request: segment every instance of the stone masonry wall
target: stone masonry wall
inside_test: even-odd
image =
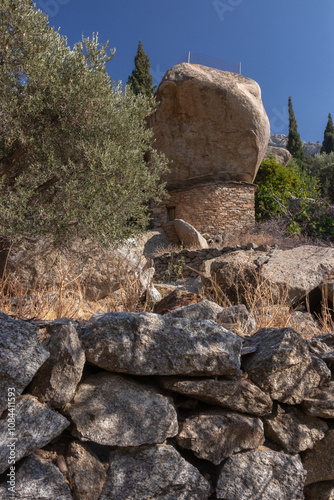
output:
[[[163,228],[171,242],[179,242],[174,229],[173,221],[168,221],[168,209],[175,209],[173,216],[177,219],[182,219],[194,226],[198,231],[207,236],[211,237],[221,233],[232,232],[248,228],[255,224],[255,217],[254,194],[257,187],[252,184],[241,182],[219,182],[208,184],[195,186],[180,190],[169,191],[169,198],[165,200],[158,206],[153,207],[153,211],[154,226],[157,228]]]
[[[198,303],[176,309],[165,315],[149,313],[103,313],[83,322],[72,321],[67,318],[41,322],[16,320],[0,312],[0,369],[1,377],[0,406],[0,499],[123,500],[131,499],[236,500],[253,498],[259,500],[331,500],[334,494],[334,334],[328,333],[306,339],[291,328],[257,328],[255,321],[241,305],[226,309],[206,299]],[[235,333],[236,318],[243,331]]]

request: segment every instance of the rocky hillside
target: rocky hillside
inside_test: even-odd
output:
[[[269,146],[284,148],[286,149],[288,137],[283,134],[271,134],[269,144]],[[320,151],[322,144],[319,143],[309,142],[302,141],[306,156],[310,155],[311,156],[315,156],[315,155],[320,153]]]

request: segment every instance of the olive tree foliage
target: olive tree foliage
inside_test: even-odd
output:
[[[147,201],[160,199],[164,194],[164,185],[159,181],[166,168],[166,159],[153,148],[152,131],[146,127],[146,119],[154,110],[154,99],[140,95],[136,96],[130,91],[112,83],[106,71],[115,51],[108,51],[108,44],[99,44],[97,35],[84,39],[71,49],[66,39],[49,26],[47,17],[28,0],[2,0],[0,16],[0,233],[12,241],[26,235],[52,235],[61,240],[67,236],[75,235],[101,241],[117,241],[130,235],[148,222]]]

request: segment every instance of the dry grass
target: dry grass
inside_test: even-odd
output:
[[[54,320],[65,316],[71,319],[81,321],[88,319],[97,312],[105,313],[113,311],[133,312],[146,311],[152,311],[153,307],[143,296],[143,268],[138,265],[129,265],[129,261],[124,254],[120,255],[112,261],[113,275],[110,277],[115,286],[106,297],[99,300],[87,300],[85,281],[82,275],[71,272],[64,273],[63,267],[59,265],[56,282],[50,287],[26,289],[20,281],[19,276],[5,275],[0,280],[0,310],[16,318],[47,320]],[[244,304],[256,323],[256,329],[264,327],[271,327],[280,328],[292,326],[292,320],[291,315],[293,311],[288,295],[288,287],[279,289],[271,284],[269,280],[262,280],[259,274],[254,274],[251,279],[244,277],[240,281],[236,289],[236,299],[233,303],[218,285],[214,284],[203,293],[201,298],[208,298],[226,308],[235,304]],[[244,232],[243,237],[237,236],[237,244],[248,243],[252,241],[258,245],[266,243],[272,245],[276,241],[273,235],[273,231],[261,231],[255,240],[253,232]],[[333,313],[325,296],[322,302],[322,310],[318,315],[321,331],[325,333],[334,330]],[[237,332],[242,334],[244,326],[241,321],[237,320]],[[180,251],[180,247],[172,244],[168,250],[175,252]],[[232,239],[223,243],[231,245],[235,244]],[[166,248],[156,251],[166,253]],[[168,287],[163,294],[169,294]]]
[[[64,317],[75,320],[82,321],[87,319],[97,312],[105,313],[113,311],[133,312],[146,311],[152,311],[152,305],[140,297],[141,290],[139,277],[135,270],[126,274],[127,279],[122,275],[123,280],[118,290],[107,297],[97,301],[89,301],[85,299],[85,291],[79,277],[70,279],[64,276],[60,276],[58,287],[47,290],[24,290],[17,279],[10,277],[4,277],[0,282],[0,310],[18,319],[52,320]],[[237,299],[233,303],[218,285],[214,284],[201,295],[199,300],[207,298],[226,308],[235,304],[244,304],[256,323],[256,328],[253,333],[263,327],[281,328],[294,326],[292,315],[293,311],[291,307],[287,288],[278,290],[267,280],[261,281],[259,275],[255,275],[253,281],[245,280],[240,283],[237,289]],[[333,315],[325,296],[322,303],[322,310],[318,317],[321,332],[326,333],[334,330]],[[244,334],[244,323],[240,318],[236,318],[235,333]],[[165,294],[169,294],[170,290],[166,289]]]
[[[311,337],[315,334],[326,333],[334,331],[334,312],[330,305],[331,304],[327,299],[328,294],[324,293],[321,305],[321,310],[312,316],[307,299],[305,306],[305,312],[310,313],[305,315],[303,321],[298,320],[294,314],[297,310],[304,309],[300,306],[295,308],[291,305],[288,283],[285,287],[280,286],[276,286],[268,279],[262,279],[259,272],[253,272],[251,278],[244,276],[241,269],[240,274],[241,278],[235,288],[236,300],[231,300],[217,283],[211,281],[211,286],[207,286],[201,298],[210,300],[225,308],[238,304],[244,304],[251,317],[255,320],[256,326],[249,334],[254,334],[259,328],[283,328],[292,327],[301,334],[303,338]],[[245,324],[248,318],[240,318],[236,313],[233,331],[241,335],[245,334]],[[334,301],[334,295],[331,299]]]
[[[235,232],[231,234],[224,234],[222,243],[217,246],[221,247],[227,246],[246,245],[251,242],[252,242],[259,246],[262,245],[277,246],[282,249],[287,249],[299,246],[306,245],[334,246],[332,243],[322,240],[316,239],[301,235],[293,235],[287,236],[287,222],[283,219],[272,219],[261,223],[257,223],[254,227],[250,229]],[[218,245],[213,243],[211,246],[216,246]]]
[[[205,298],[209,298],[223,307],[226,308],[236,304],[244,304],[256,323],[256,330],[263,327],[267,327],[282,328],[290,326],[291,311],[287,288],[281,289],[275,287],[267,280],[261,280],[259,274],[253,273],[251,281],[243,275],[238,285],[235,286],[236,301],[231,301],[218,284],[213,282],[210,288],[206,289]],[[242,334],[244,329],[243,322],[236,317],[236,332]]]
[[[149,310],[153,307],[143,293],[143,282],[151,280],[150,271],[147,267],[142,268],[139,263],[133,264],[122,255],[113,257],[112,264],[113,274],[110,278],[112,285],[110,292],[104,298],[97,300],[87,300],[86,295],[85,280],[81,274],[75,275],[70,265],[66,267],[71,271],[65,274],[60,261],[57,270],[57,277],[51,285],[43,287],[39,285],[31,288],[24,287],[18,275],[4,275],[0,281],[0,310],[6,314],[16,318],[30,320],[35,319],[48,321],[64,317],[81,321],[89,318],[97,312],[107,313],[112,311],[133,312]]]

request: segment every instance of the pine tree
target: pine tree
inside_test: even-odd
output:
[[[150,97],[154,94],[153,81],[152,77],[150,73],[150,68],[149,57],[145,52],[141,41],[139,41],[138,46],[137,52],[134,60],[135,64],[134,71],[133,69],[132,74],[128,79],[128,83],[135,95],[143,94]]]
[[[305,159],[305,153],[301,139],[298,130],[297,124],[292,105],[292,100],[289,96],[288,106],[289,112],[289,130],[287,148],[291,155],[296,159],[299,164],[303,163]]]
[[[329,112],[327,125],[324,134],[324,139],[323,144],[321,149],[321,153],[325,153],[328,154],[332,152],[334,152],[334,126],[332,118],[330,113]]]

